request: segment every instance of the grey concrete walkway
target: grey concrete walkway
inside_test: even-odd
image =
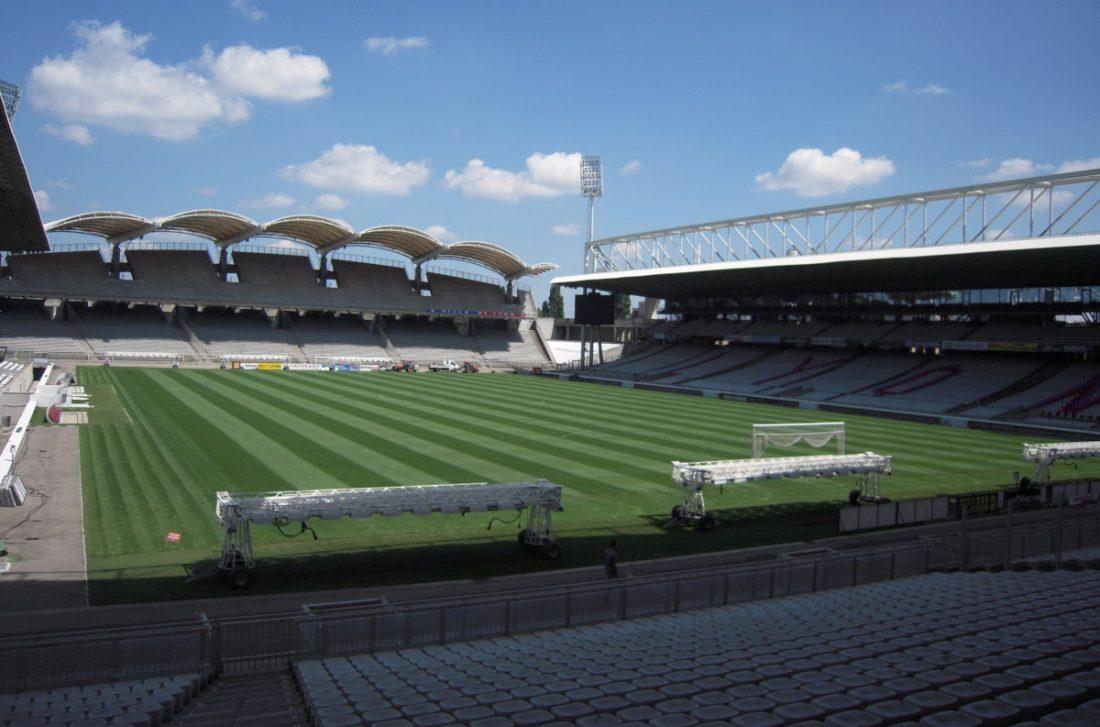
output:
[[[83,533],[83,517],[78,450],[78,431],[76,427],[36,427],[30,431],[22,458],[15,468],[28,490],[28,498],[21,507],[0,508],[0,535],[7,544],[11,566],[7,572],[0,575],[0,611],[36,611],[87,606],[86,567]]]

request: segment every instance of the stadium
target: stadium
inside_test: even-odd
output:
[[[1100,167],[1061,170],[596,238],[594,205],[604,194],[601,158],[582,156],[576,186],[588,203],[588,239],[566,259],[535,263],[505,243],[455,239],[409,224],[360,226],[323,214],[255,215],[211,207],[151,216],[98,208],[49,219],[34,189],[12,126],[21,90],[7,83],[0,134],[0,607],[0,724],[671,725],[1100,724]],[[573,303],[570,317],[535,299],[543,280]]]

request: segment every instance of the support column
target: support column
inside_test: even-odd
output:
[[[422,289],[422,266],[418,263],[415,267],[415,271],[414,275],[415,281],[414,280],[416,293],[420,293]]]
[[[319,266],[318,283],[323,287],[327,287],[328,257],[328,253],[324,253],[319,256]]]
[[[117,242],[113,242],[111,252],[110,273],[111,277],[117,278],[119,273],[119,268],[121,264],[121,250],[120,252],[121,243]]]
[[[220,247],[219,255],[219,259],[217,272],[220,279],[224,280],[227,278],[228,256],[228,246]]]

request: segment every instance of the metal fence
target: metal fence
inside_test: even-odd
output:
[[[624,568],[624,578],[580,584],[519,589],[485,595],[394,605],[381,600],[306,605],[299,610],[253,617],[229,618],[135,628],[0,639],[0,691],[111,680],[158,673],[208,671],[239,674],[284,670],[295,659],[382,651],[491,638],[695,610],[910,577],[937,570],[996,565],[1031,557],[1061,558],[1063,552],[1100,544],[1100,504],[1064,505],[1057,509],[1033,514],[1014,523],[1011,512],[1003,521],[963,519],[930,537],[842,552],[826,547],[780,553],[766,562],[695,567],[668,572],[647,572],[654,566],[637,563]]]

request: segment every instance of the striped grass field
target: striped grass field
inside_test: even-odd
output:
[[[836,533],[836,510],[855,483],[854,478],[772,481],[734,486],[707,494],[719,524],[711,534],[662,526],[681,494],[670,478],[671,460],[749,457],[752,423],[833,420],[838,415],[514,375],[374,374],[113,368],[81,368],[78,375],[96,406],[80,436],[86,543],[94,603],[218,595],[229,591],[219,580],[184,586],[184,575],[211,565],[224,535],[214,516],[214,493],[400,484],[548,479],[563,486],[565,511],[554,518],[565,555],[556,565],[536,559],[514,546],[518,525],[507,512],[491,523],[488,515],[376,518],[364,521],[312,522],[319,536],[286,537],[267,525],[253,530],[259,569],[253,592],[367,585],[427,579],[465,578],[596,563],[605,540],[616,538],[624,561],[825,536]],[[894,454],[895,474],[883,481],[883,494],[895,499],[1007,486],[1022,463],[1019,436],[846,415],[848,450]],[[169,530],[183,534],[180,543],[164,542]]]

